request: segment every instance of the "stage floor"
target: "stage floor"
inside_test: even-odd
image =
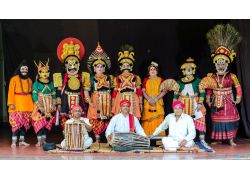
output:
[[[14,149],[10,147],[11,141],[11,134],[10,129],[6,128],[0,128],[0,159],[3,160],[192,160],[217,159],[250,159],[250,139],[236,139],[237,147],[232,147],[226,144],[222,144],[210,145],[217,152],[211,153],[206,152],[202,153],[126,153],[119,152],[101,153],[95,153],[73,154],[53,154],[46,152],[40,147],[35,147],[36,139],[33,131],[29,131],[27,135],[27,142],[31,144],[29,147],[18,147],[14,148]],[[48,142],[60,143],[63,137],[60,132],[52,132],[48,138]]]

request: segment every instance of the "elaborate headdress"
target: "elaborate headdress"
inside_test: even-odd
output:
[[[195,63],[194,62],[194,58],[193,60],[190,56],[188,59],[187,58],[185,63],[181,65],[180,69],[182,70],[186,68],[187,66],[191,66],[192,68],[196,68],[197,67]]]
[[[102,48],[99,43],[98,41],[98,44],[95,50],[96,51],[93,51],[89,57],[87,64],[88,69],[92,72],[93,68],[92,70],[93,66],[94,66],[98,64],[102,64],[103,65],[109,69],[111,68],[111,64],[110,59],[106,53]]]
[[[61,41],[57,48],[57,55],[59,60],[63,63],[69,58],[67,57],[74,57],[79,61],[81,61],[85,54],[85,48],[82,42],[79,40],[75,38],[71,37],[67,38],[65,38],[65,39]]]
[[[236,56],[236,54],[233,49],[236,47],[241,40],[240,34],[236,30],[232,25],[228,24],[225,25],[219,24],[212,29],[208,32],[206,36],[208,40],[208,44],[210,45],[211,52],[213,53],[211,56],[213,60],[213,64],[214,63],[219,59],[224,59],[228,64],[232,62]]]
[[[133,64],[135,60],[134,57],[134,50],[133,46],[126,44],[122,46],[121,46],[119,54],[118,52],[119,59],[118,57],[118,62],[121,64],[126,63]]]
[[[38,72],[42,70],[43,69],[47,71],[49,71],[49,57],[47,61],[45,64],[42,62],[40,60],[38,65],[36,62],[35,60],[34,62],[35,64],[38,69]]]
[[[35,60],[34,62],[38,70],[38,73],[36,77],[36,81],[38,78],[38,74],[40,74],[43,69],[45,72],[49,72],[50,67],[49,66],[49,57],[46,63],[44,63],[41,61],[40,60],[38,65]]]

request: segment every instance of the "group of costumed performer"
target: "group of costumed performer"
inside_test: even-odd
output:
[[[150,136],[163,121],[165,116],[164,109],[163,96],[169,91],[174,91],[174,102],[178,100],[183,102],[184,106],[183,111],[192,117],[201,144],[209,148],[205,142],[206,124],[205,120],[206,110],[203,103],[204,98],[211,109],[212,129],[212,134],[211,138],[215,140],[229,140],[230,145],[235,145],[234,140],[238,127],[240,117],[236,105],[241,102],[242,91],[236,75],[230,73],[229,66],[235,58],[235,53],[233,49],[239,43],[241,39],[238,32],[230,25],[217,25],[214,29],[210,30],[207,35],[208,40],[212,53],[212,59],[216,69],[216,73],[209,73],[205,78],[201,79],[196,75],[197,66],[192,58],[188,58],[181,68],[183,75],[177,82],[172,79],[168,79],[164,80],[158,76],[158,64],[152,61],[148,67],[148,72],[149,76],[144,79],[141,87],[141,78],[132,72],[135,60],[134,55],[134,48],[127,44],[122,46],[118,55],[118,62],[120,69],[120,74],[114,78],[107,73],[110,69],[111,65],[110,58],[102,48],[99,43],[88,59],[87,65],[91,75],[87,72],[79,72],[80,63],[84,56],[85,52],[85,48],[82,42],[75,38],[67,38],[60,42],[57,49],[57,54],[60,61],[64,64],[65,70],[64,72],[53,74],[53,81],[49,81],[49,67],[48,62],[44,64],[41,62],[37,65],[38,71],[38,77],[33,86],[32,81],[28,76],[28,66],[24,63],[18,68],[18,72],[10,81],[8,100],[9,112],[9,120],[12,127],[12,147],[16,146],[18,133],[20,132],[19,145],[28,145],[24,140],[25,133],[28,129],[31,122],[36,132],[39,146],[45,143],[46,137],[48,132],[51,128],[52,122],[61,119],[61,124],[63,128],[66,121],[71,118],[71,108],[78,105],[82,108],[82,117],[88,118],[92,126],[97,142],[100,142],[100,135],[105,132],[112,116],[121,113],[121,102],[125,100],[129,101],[129,114],[133,114],[141,123],[146,134]],[[233,88],[236,88],[236,100],[233,93]],[[165,131],[159,135],[165,137]],[[86,108],[86,102],[89,108]]]

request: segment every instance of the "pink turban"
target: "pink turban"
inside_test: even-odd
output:
[[[71,114],[72,114],[74,110],[78,109],[82,112],[83,111],[81,107],[82,106],[76,105],[74,105],[71,109]]]
[[[174,101],[172,105],[173,110],[176,106],[180,106],[183,110],[184,108],[184,103],[181,101],[177,101],[179,100],[175,101]]]

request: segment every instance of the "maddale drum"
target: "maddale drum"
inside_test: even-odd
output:
[[[84,139],[84,134],[88,132],[87,131],[83,123],[79,122],[74,122],[72,123],[66,123],[65,126],[65,134],[66,146],[65,150],[83,150],[84,144],[83,137]]]

